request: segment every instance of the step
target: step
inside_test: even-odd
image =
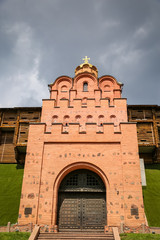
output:
[[[100,237],[102,238],[97,237],[95,238],[91,237],[90,239],[90,237],[86,238],[80,237],[82,238],[74,238],[76,237],[68,238],[51,238],[53,237],[49,238],[42,238],[38,237],[38,240],[42,239],[45,240],[61,240],[65,239],[66,240],[67,239],[72,240],[76,240],[74,239],[79,240],[86,240],[84,239],[91,240],[96,240],[94,239],[99,240],[114,240],[114,237],[109,237],[105,236],[107,237]]]
[[[47,240],[51,239],[56,240],[86,240],[84,239],[89,240],[114,240],[113,234],[111,233],[103,234],[105,233],[82,233],[84,232],[72,233],[67,232],[65,233],[40,233],[38,240]]]

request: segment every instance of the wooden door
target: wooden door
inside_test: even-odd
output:
[[[79,231],[103,229],[106,224],[106,197],[105,188],[103,183],[100,177],[90,171],[86,170],[78,170],[69,174],[62,182],[60,186],[59,192],[58,207],[58,223],[60,231],[67,230],[81,230]]]

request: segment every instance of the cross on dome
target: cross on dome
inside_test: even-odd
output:
[[[88,63],[88,60],[90,60],[90,57],[89,59],[86,55],[85,58],[81,59],[85,62],[83,63]]]
[[[82,59],[84,62],[78,66],[77,67],[75,70],[75,75],[76,75],[83,72],[89,72],[93,74],[97,77],[98,77],[98,72],[97,68],[87,61],[91,60],[90,59],[90,58],[86,56],[83,58]]]

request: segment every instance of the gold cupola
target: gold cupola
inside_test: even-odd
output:
[[[97,78],[98,76],[98,71],[96,67],[88,62],[88,60],[90,60],[90,58],[88,58],[86,55],[85,58],[81,59],[85,62],[80,65],[76,67],[78,68],[75,69],[75,76],[79,74],[79,73],[88,72],[94,74]]]

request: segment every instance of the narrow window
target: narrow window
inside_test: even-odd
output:
[[[110,121],[112,124],[113,122],[116,127],[116,116],[115,115],[111,115],[110,117]]]
[[[88,91],[88,84],[89,83],[85,82],[83,84],[83,91],[86,92]]]
[[[98,120],[100,126],[103,126],[104,119],[104,115],[99,115]]]
[[[56,123],[58,119],[58,116],[56,115],[55,114],[52,118],[52,123]]]
[[[87,98],[83,98],[82,101],[82,105],[87,105]]]
[[[92,115],[88,115],[87,118],[87,122],[92,122],[93,118],[93,116]]]
[[[81,118],[81,116],[80,115],[76,115],[75,120],[78,124],[79,123]]]
[[[68,115],[65,115],[63,119],[64,126],[68,126],[68,125],[70,118]]]

